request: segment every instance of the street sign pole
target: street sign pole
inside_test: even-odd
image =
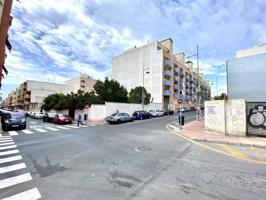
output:
[[[182,131],[182,113],[181,108],[182,110],[183,99],[178,99],[177,103],[179,104],[179,127]]]

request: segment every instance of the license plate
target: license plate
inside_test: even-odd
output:
[[[69,120],[65,120],[65,122],[69,122]]]
[[[19,127],[19,125],[12,125],[12,127]]]

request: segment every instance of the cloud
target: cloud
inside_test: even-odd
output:
[[[13,45],[14,52],[8,56],[6,63],[10,73],[9,78],[3,80],[3,87],[10,88],[9,85],[15,85],[26,79],[47,80],[52,78],[57,82],[61,82],[65,79],[73,78],[81,72],[101,79],[111,74],[111,67],[112,57],[131,47],[143,45],[149,41],[160,40],[171,37],[173,39],[175,52],[183,51],[188,55],[195,54],[196,44],[199,44],[200,62],[201,71],[210,77],[216,74],[224,77],[226,60],[233,57],[237,50],[250,47],[266,41],[265,25],[266,21],[266,2],[262,0],[234,0],[230,1],[202,0],[193,1],[189,0],[180,1],[176,0],[137,0],[133,1],[127,0],[78,0],[67,0],[63,2],[59,0],[51,0],[48,4],[46,0],[39,0],[37,1],[24,1],[20,3],[14,2],[12,14],[14,19],[9,31],[10,39]]]

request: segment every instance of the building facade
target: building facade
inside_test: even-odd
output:
[[[86,93],[86,92],[90,92],[92,91],[94,86],[96,82],[96,80],[91,77],[87,75],[81,75],[81,76],[76,78],[65,81],[65,84],[70,85],[73,87],[73,92],[75,93],[79,90],[80,90]]]
[[[10,15],[11,10],[13,1],[11,0],[0,0],[0,89],[2,80],[4,77],[8,72],[5,66],[6,50],[6,46],[8,50],[11,51],[12,46],[11,45],[8,38],[8,33],[9,25],[10,27],[12,22],[12,18]]]
[[[200,98],[201,102],[210,99],[210,87],[208,81],[204,80],[203,75],[198,75],[193,67],[193,63],[190,61],[185,63],[185,54],[183,53],[173,54],[173,42],[170,38],[159,42],[156,41],[140,47],[135,47],[124,52],[120,55],[113,57],[112,64],[112,78],[121,83],[128,91],[137,86],[144,86],[151,95],[151,101],[154,103],[158,103],[162,104],[162,109],[166,110],[173,109],[177,109],[177,99],[183,99],[186,106],[193,106],[197,105],[198,99],[198,88],[200,88]]]
[[[266,81],[265,77],[266,71],[266,44],[265,44],[249,49],[238,51],[236,54],[236,58],[227,60],[227,77],[228,99],[244,99],[248,102],[266,102]]]
[[[96,83],[96,80],[90,78],[87,82],[88,77],[81,76],[81,77],[73,79],[68,81],[64,84],[58,84],[47,82],[29,80],[21,84],[16,90],[9,93],[7,98],[2,102],[2,106],[13,109],[22,109],[28,111],[40,111],[43,103],[44,98],[52,94],[58,93],[67,94],[72,92],[76,93],[79,89],[85,92],[93,91],[91,85],[93,81]],[[85,78],[85,82],[83,81]]]

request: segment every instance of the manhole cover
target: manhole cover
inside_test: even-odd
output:
[[[140,152],[145,152],[153,150],[149,147],[145,146],[138,146],[134,148],[135,151]]]

